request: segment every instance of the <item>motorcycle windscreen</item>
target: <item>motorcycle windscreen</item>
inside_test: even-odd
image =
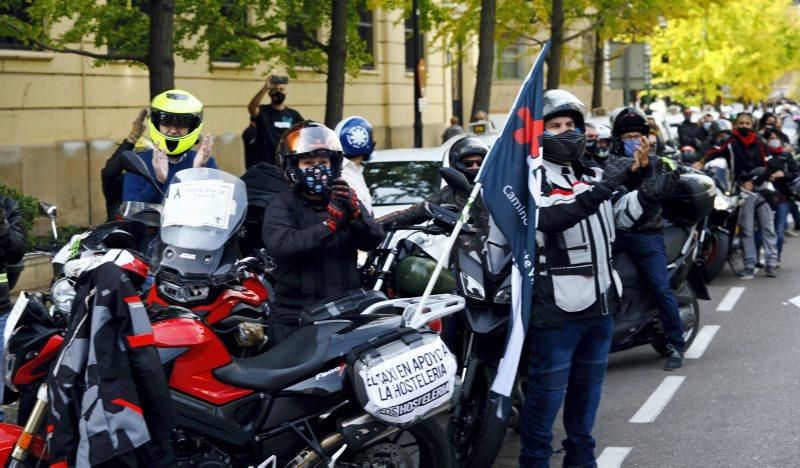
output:
[[[241,180],[225,172],[209,168],[193,168],[180,171],[175,174],[166,194],[161,220],[160,236],[165,244],[185,249],[215,251],[224,245],[239,229],[245,217],[247,206],[246,187]]]

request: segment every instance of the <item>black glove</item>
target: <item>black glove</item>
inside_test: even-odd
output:
[[[610,190],[616,191],[621,185],[625,183],[628,177],[628,168],[622,167],[612,164],[608,164],[605,169],[603,175],[603,181]]]
[[[337,178],[332,183],[331,188],[331,202],[338,208],[345,212],[347,220],[354,220],[360,216],[360,208],[357,196],[354,190],[341,178]]]
[[[640,188],[640,192],[645,202],[649,204],[653,204],[670,195],[674,191],[680,176],[677,171],[666,172],[668,173],[656,174],[644,179]]]
[[[4,206],[0,203],[0,237],[6,236],[10,228],[9,223],[7,219],[7,213]]]

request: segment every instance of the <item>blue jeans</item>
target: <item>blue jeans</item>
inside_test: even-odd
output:
[[[653,299],[658,307],[661,321],[668,343],[673,345],[679,351],[683,351],[685,344],[683,336],[683,329],[678,306],[669,283],[669,281],[663,232],[649,233],[644,233],[617,231],[617,239],[614,247],[625,251],[636,266],[638,273],[645,281],[650,288]]]
[[[549,460],[552,454],[552,427],[560,407],[564,403],[563,419],[567,437],[562,443],[566,455],[563,463],[570,466],[591,467],[597,466],[594,455],[595,441],[591,434],[600,400],[613,332],[613,320],[611,315],[569,321],[557,328],[543,328],[531,327],[529,334],[531,359],[527,390],[522,415],[520,468],[540,468],[549,467]]]
[[[785,238],[784,232],[787,227],[787,219],[790,209],[790,202],[784,202],[777,205],[775,213],[775,221],[774,221],[777,240],[777,244],[778,260],[780,260]]]

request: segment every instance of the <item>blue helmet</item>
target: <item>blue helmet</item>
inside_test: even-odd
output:
[[[367,160],[375,148],[375,144],[372,125],[365,119],[359,116],[352,116],[344,119],[338,123],[334,130],[340,140],[345,157],[356,156],[365,156],[365,160]]]

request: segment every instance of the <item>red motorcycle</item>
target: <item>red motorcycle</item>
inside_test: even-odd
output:
[[[434,295],[420,312],[414,299],[387,300],[381,293],[362,291],[310,309],[300,329],[271,350],[251,357],[234,357],[209,323],[214,310],[201,315],[184,307],[168,306],[151,311],[155,344],[159,349],[178,418],[171,440],[180,466],[337,466],[450,466],[447,438],[432,416],[447,409],[453,393],[456,368],[455,358],[436,334],[426,324],[463,309],[464,299],[454,295]],[[12,425],[0,425],[0,463],[23,467],[26,457],[45,458],[43,440],[36,435],[47,409],[47,387],[41,383],[59,347],[69,314],[50,313],[37,295],[24,295],[9,318],[6,360],[7,381],[28,387],[39,386],[37,402],[23,429]],[[219,288],[229,284],[236,275],[235,261],[230,267],[208,267],[220,272],[211,279],[197,263],[213,266],[215,254],[196,246],[204,242],[191,219],[179,217],[180,223],[169,224],[170,200],[178,195],[172,190],[193,188],[180,182],[192,180],[201,181],[206,189],[232,183],[228,201],[215,207],[245,207],[234,182],[227,182],[228,175],[212,169],[191,169],[177,174],[165,206],[164,227],[175,229],[164,237],[166,262],[159,264],[154,298],[177,298],[199,308]],[[231,218],[225,232],[210,236],[222,247],[244,215],[243,211],[221,212]]]

